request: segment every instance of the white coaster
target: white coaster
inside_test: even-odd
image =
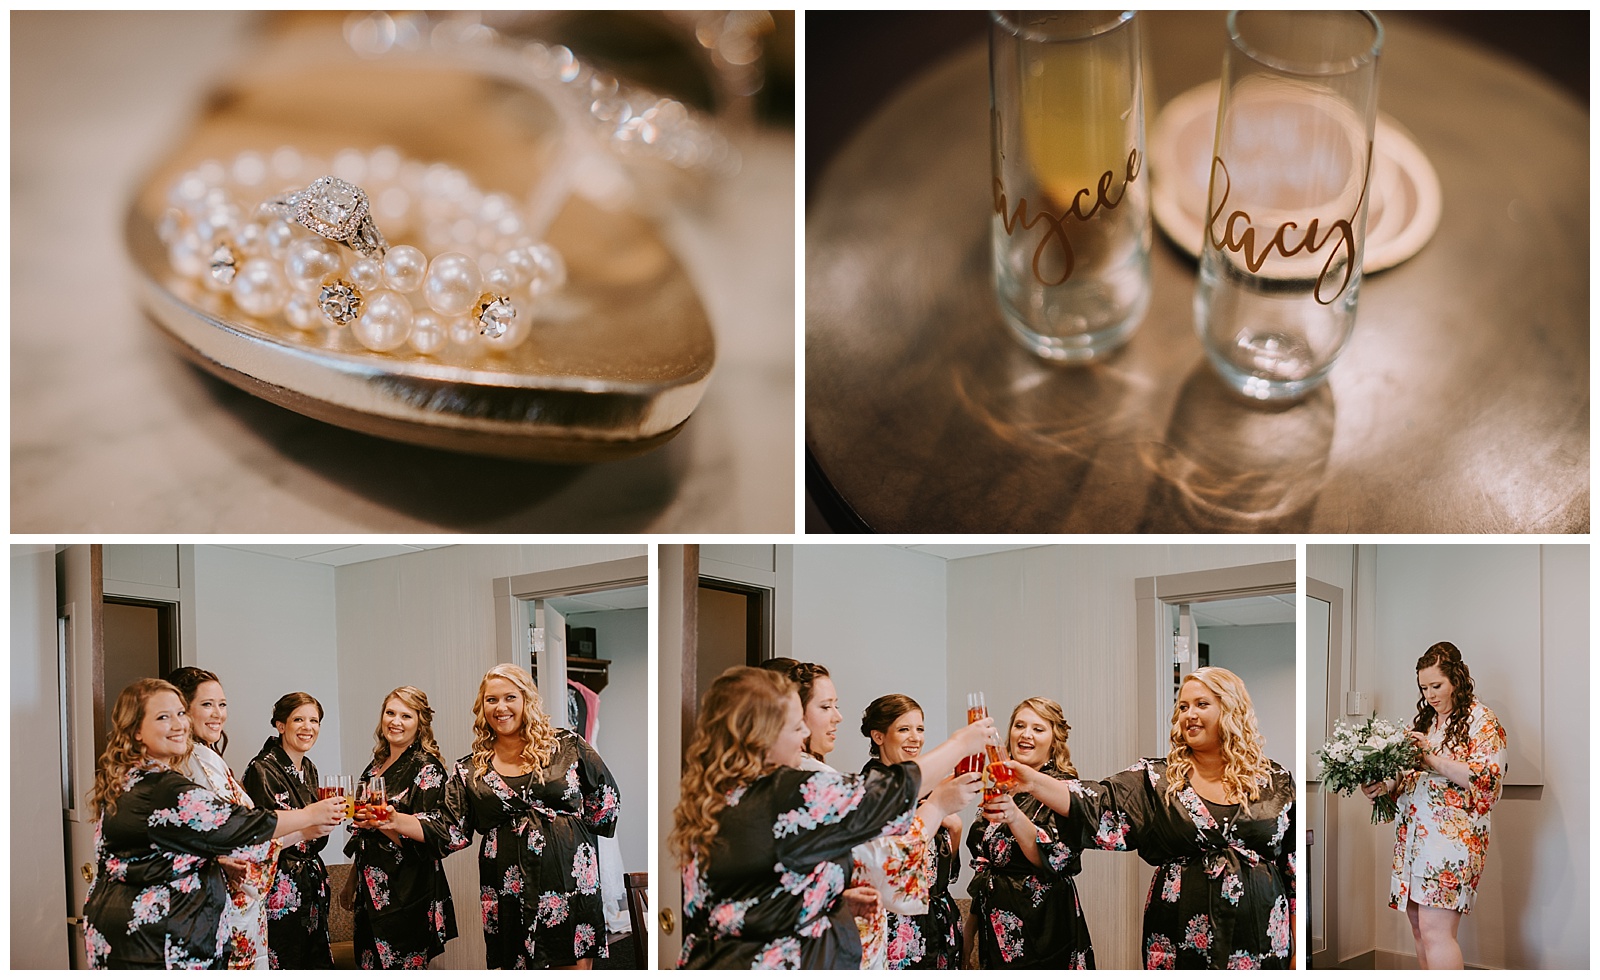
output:
[[[1220,83],[1212,80],[1171,99],[1151,125],[1148,144],[1154,216],[1161,229],[1183,250],[1197,258],[1203,241],[1211,156],[1215,138]],[[1442,208],[1439,181],[1431,163],[1410,135],[1393,119],[1380,112],[1375,128],[1373,169],[1363,267],[1368,274],[1395,266],[1416,254],[1437,230]]]

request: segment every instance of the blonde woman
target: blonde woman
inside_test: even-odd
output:
[[[968,887],[972,909],[971,927],[980,963],[984,969],[1095,969],[1094,949],[1074,881],[1082,866],[1081,848],[1056,833],[1052,813],[1043,802],[1025,791],[986,803],[968,835],[967,845],[973,856],[974,876]],[[1034,768],[1039,775],[1059,781],[1077,778],[1068,747],[1069,726],[1058,702],[1037,697],[1024,700],[1012,710],[1008,727],[1008,747],[1011,758]]]
[[[143,678],[124,689],[113,706],[107,747],[101,755],[89,803],[97,814],[95,837],[96,870],[83,911],[88,964],[95,969],[208,969],[222,966],[228,953],[220,921],[230,900],[219,860],[224,856],[260,862],[269,859],[275,835],[302,831],[312,836],[326,835],[344,819],[344,800],[337,798],[281,813],[238,806],[185,776],[182,771],[191,753],[190,727],[182,693],[167,681]]]
[[[861,962],[860,935],[842,897],[849,878],[853,846],[881,836],[903,834],[911,828],[920,785],[942,779],[962,756],[978,753],[995,728],[988,718],[960,730],[950,740],[903,763],[860,775],[798,769],[810,733],[796,684],[779,672],[741,666],[723,672],[706,693],[688,749],[669,844],[683,871],[685,931],[679,967],[718,969],[783,968],[857,969]],[[977,780],[968,777],[962,786],[968,800],[975,796]]]
[[[1143,964],[1150,969],[1291,969],[1295,881],[1294,780],[1285,768],[1266,758],[1248,692],[1239,677],[1220,667],[1202,667],[1182,680],[1172,717],[1167,758],[1147,759],[1104,781],[1055,780],[1024,765],[1014,765],[1024,789],[1055,810],[1058,837],[1071,847],[1138,852],[1156,871],[1144,912]]]
[[[394,830],[382,831],[363,801],[358,801],[354,830],[344,851],[355,860],[339,902],[354,911],[354,942],[358,966],[364,969],[424,969],[458,933],[449,886],[439,855],[419,841],[407,839]],[[377,727],[373,757],[359,777],[363,782],[382,776],[389,809],[412,814],[436,811],[443,805],[447,770],[432,730],[433,712],[424,691],[404,685],[390,692],[383,700]]]
[[[607,956],[596,837],[615,834],[620,795],[613,777],[593,747],[573,731],[553,728],[530,674],[518,666],[502,663],[484,674],[475,703],[473,751],[456,763],[438,809],[414,815],[392,810],[389,820],[371,824],[429,844],[439,856],[467,847],[474,833],[481,835],[478,867],[488,969],[591,968],[594,956]]]

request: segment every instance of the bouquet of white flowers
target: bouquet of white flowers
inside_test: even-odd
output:
[[[1336,724],[1334,735],[1317,753],[1322,766],[1321,778],[1326,789],[1341,795],[1352,795],[1364,785],[1394,778],[1418,766],[1420,754],[1408,736],[1408,725],[1376,719],[1375,714],[1355,729],[1341,722]],[[1381,796],[1373,804],[1372,823],[1389,822],[1397,817],[1397,804],[1391,797]]]

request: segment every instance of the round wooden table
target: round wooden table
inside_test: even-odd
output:
[[[1082,368],[1044,363],[1012,342],[1000,320],[989,278],[990,180],[986,44],[966,46],[906,86],[835,157],[809,197],[806,276],[806,439],[816,474],[865,528],[883,532],[972,533],[1054,532],[1583,533],[1589,531],[1589,140],[1587,110],[1521,66],[1416,23],[1386,15],[1379,107],[1409,130],[1436,168],[1444,197],[1438,233],[1413,259],[1364,281],[1354,338],[1324,387],[1299,404],[1274,409],[1235,400],[1211,374],[1193,327],[1194,262],[1157,233],[1151,310],[1129,346],[1104,363]],[[1219,74],[1226,31],[1220,14],[1161,12],[1144,16],[1153,113],[1172,96]]]

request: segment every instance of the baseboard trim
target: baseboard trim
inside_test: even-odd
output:
[[[1373,949],[1341,961],[1332,969],[1351,970],[1419,970],[1419,963],[1415,954]],[[1467,963],[1464,968],[1468,970],[1484,970],[1488,967]]]

